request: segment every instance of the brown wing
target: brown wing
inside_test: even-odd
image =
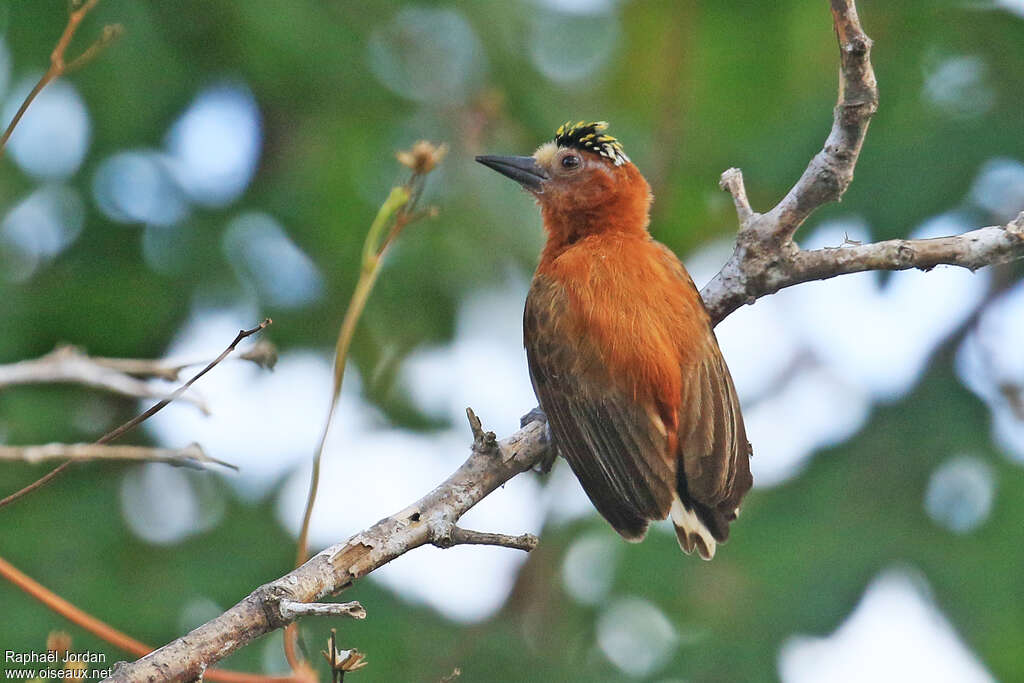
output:
[[[718,542],[728,538],[728,525],[736,516],[741,500],[753,485],[749,465],[750,449],[736,391],[729,371],[708,320],[707,335],[692,369],[685,373],[679,412],[679,454],[680,460],[678,489],[683,504],[694,511]],[[667,262],[686,287],[696,290],[691,278],[671,251],[659,244]]]
[[[559,451],[568,462],[596,508],[626,540],[641,540],[651,519],[665,519],[672,504],[677,475],[666,457],[667,437],[645,408],[613,388],[597,358],[586,350],[586,341],[559,334],[557,317],[564,309],[564,295],[557,287],[537,278],[530,290],[524,316],[524,338],[532,382]]]
[[[729,522],[735,519],[742,498],[753,485],[749,467],[750,448],[733,382],[716,343],[712,340],[711,346],[697,368],[685,381],[679,415],[679,452],[681,463],[679,470],[679,493],[683,503],[694,510],[717,541],[727,540]]]

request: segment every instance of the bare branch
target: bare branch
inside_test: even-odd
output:
[[[167,393],[141,380],[152,379],[178,382],[184,369],[207,364],[209,359],[191,361],[111,358],[90,356],[81,349],[70,345],[61,345],[43,356],[0,366],[0,391],[13,386],[32,384],[65,383],[77,384],[131,398],[150,399],[166,399]],[[273,368],[277,358],[277,350],[271,342],[261,340],[236,358],[254,363],[264,368]],[[205,403],[196,395],[187,393],[180,398],[199,407],[204,413],[208,412]]]
[[[762,238],[773,237],[777,243],[788,241],[810,213],[825,203],[839,200],[853,179],[853,173],[870,120],[878,106],[878,90],[870,58],[872,42],[861,28],[854,0],[831,0],[831,9],[840,51],[841,64],[838,101],[834,111],[833,126],[823,148],[811,161],[801,177],[789,192],[764,218],[756,228]]]
[[[367,615],[365,610],[359,602],[355,601],[343,603],[305,603],[283,598],[279,603],[278,607],[282,617],[289,620],[294,620],[304,616],[344,616],[356,619],[365,619]]]
[[[822,151],[813,158],[802,176],[777,206],[764,215],[752,211],[746,197],[742,173],[733,167],[722,174],[720,186],[732,194],[740,226],[735,249],[729,260],[701,292],[713,324],[717,324],[737,308],[792,285],[867,270],[929,269],[944,264],[974,269],[1024,257],[1024,220],[1020,217],[1007,225],[986,227],[955,236],[923,240],[896,240],[803,252],[793,240],[794,233],[813,211],[827,202],[838,201],[850,183],[869,123],[878,105],[878,91],[870,59],[871,41],[861,28],[853,0],[830,0],[841,60],[838,103],[835,109],[832,128]]]
[[[237,466],[209,457],[198,444],[194,443],[179,449],[156,448],[137,446],[116,446],[97,444],[66,444],[53,443],[44,445],[20,446],[0,446],[0,461],[22,461],[33,464],[49,460],[59,459],[80,461],[99,460],[122,460],[152,462],[158,462],[200,470],[207,469],[209,465],[218,465],[236,470]]]
[[[94,444],[110,443],[148,419],[184,394],[192,385],[232,353],[241,341],[261,331],[271,324],[272,320],[267,318],[255,327],[247,330],[240,330],[234,339],[222,353],[172,393],[142,413],[100,437]],[[75,460],[67,460],[39,479],[0,500],[0,508],[7,506],[49,482],[70,466]]]
[[[140,378],[148,376],[174,380],[178,373],[172,368],[160,365],[160,361],[128,360],[120,361],[127,365],[137,365],[136,370],[142,370],[143,365],[150,364],[149,372],[129,372],[116,368],[116,359],[93,359],[74,346],[59,346],[53,351],[37,359],[26,360],[0,366],[0,391],[18,385],[61,383],[76,384],[130,398],[145,399],[162,399],[168,396],[167,392],[155,388]],[[208,408],[201,398],[188,392],[181,399],[196,406],[204,413],[208,413]]]
[[[93,363],[134,377],[163,379],[169,381],[178,381],[181,377],[182,371],[188,368],[208,364],[209,358],[186,361],[167,359],[160,360],[89,357]],[[244,352],[235,356],[239,360],[247,360],[265,369],[273,369],[278,359],[276,345],[266,340],[259,340]]]
[[[840,275],[871,270],[929,270],[939,265],[959,266],[971,270],[1024,258],[1024,212],[1006,226],[989,226],[952,236],[916,240],[897,239],[865,244],[854,244],[815,250],[800,250],[795,244],[789,249],[746,250],[738,245],[729,261],[701,292],[712,321],[716,324],[743,305],[787,287],[815,280],[827,279]]]
[[[469,458],[444,482],[418,501],[342,543],[327,548],[287,575],[259,588],[226,612],[184,636],[134,662],[116,668],[109,681],[189,680],[198,675],[201,670],[262,635],[289,624],[291,620],[280,612],[281,600],[305,603],[317,601],[340,590],[394,559],[418,547],[432,543],[430,520],[445,520],[454,525],[466,511],[517,474],[528,470],[544,457],[547,448],[544,424],[535,420],[508,438],[498,442],[477,426],[479,436]]]

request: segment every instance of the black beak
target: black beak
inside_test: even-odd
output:
[[[536,192],[543,192],[543,182],[549,179],[548,174],[537,165],[533,157],[527,156],[504,156],[482,155],[476,157],[476,161],[518,182],[527,189]]]

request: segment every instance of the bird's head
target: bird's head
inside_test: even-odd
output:
[[[566,123],[558,129],[554,138],[540,146],[531,156],[476,156],[477,161],[518,182],[538,200],[545,218],[545,223],[551,230],[556,224],[571,223],[573,233],[585,233],[625,226],[645,230],[651,197],[649,185],[626,155],[619,141],[605,132],[608,126],[606,122],[582,122]]]

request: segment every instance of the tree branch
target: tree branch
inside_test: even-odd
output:
[[[0,365],[0,391],[15,386],[31,384],[71,383],[109,392],[125,397],[143,399],[165,399],[169,394],[154,387],[144,380],[151,379],[178,381],[186,368],[207,364],[208,360],[185,361],[91,357],[79,348],[69,345],[62,345],[38,358]],[[278,352],[272,343],[261,340],[237,357],[271,369],[276,362]],[[209,412],[203,400],[193,393],[186,393],[179,399],[196,405],[203,413]]]
[[[749,237],[748,230],[741,230],[735,251],[721,271],[705,286],[701,293],[713,323],[718,323],[741,306],[790,286],[816,280],[823,280],[845,274],[873,270],[905,270],[915,268],[927,271],[941,264],[963,267],[971,270],[1024,258],[1024,211],[1005,226],[988,226],[953,236],[925,239],[895,239],[873,243],[849,245],[813,250],[802,250],[791,241],[778,247],[750,249],[740,245]],[[723,175],[723,186],[727,185],[725,175],[742,178],[737,169],[731,169]]]
[[[103,359],[99,363],[74,346],[59,346],[51,352],[36,359],[25,360],[0,366],[0,391],[15,386],[31,384],[76,384],[130,398],[145,399],[161,399],[167,397],[167,393],[156,389],[142,379],[146,374],[127,373],[107,364],[113,359]],[[209,412],[205,402],[193,393],[188,393],[180,398],[198,407],[204,414]],[[164,378],[168,368],[161,368],[149,376]],[[146,361],[127,361],[141,363]]]
[[[407,552],[433,542],[432,528],[440,522],[456,523],[466,511],[514,476],[531,468],[542,458],[546,450],[545,428],[541,422],[533,422],[506,439],[497,442],[492,432],[483,432],[475,415],[468,411],[474,434],[472,453],[466,462],[445,481],[418,501],[342,543],[331,546],[282,578],[260,587],[226,612],[182,637],[132,663],[116,666],[109,681],[182,681],[194,679],[203,669],[264,634],[287,625],[296,617],[281,604],[316,602],[343,589],[353,582]]]
[[[150,407],[150,408],[105,434],[95,441],[96,445],[109,443],[117,439],[143,422],[186,393],[192,385],[232,353],[240,342],[264,329],[273,322],[268,318],[250,330],[240,330],[234,339],[223,352],[173,392]],[[39,479],[0,500],[0,508],[7,506],[47,484],[74,463],[74,460],[67,460]]]
[[[96,460],[125,460],[149,462],[159,462],[202,470],[213,464],[237,470],[237,466],[213,458],[207,455],[197,442],[183,448],[173,449],[136,446],[115,446],[99,444],[66,444],[52,443],[44,445],[16,446],[0,446],[0,461],[22,461],[32,464],[54,459],[83,461]]]
[[[869,58],[871,42],[860,27],[853,0],[831,0],[832,14],[841,53],[840,88],[831,131],[824,146],[786,196],[766,215],[751,210],[739,169],[731,169],[722,175],[722,185],[733,197],[740,223],[736,249],[728,261],[701,293],[715,325],[743,304],[797,283],[871,269],[929,268],[945,263],[972,268],[1024,257],[1023,216],[1006,226],[983,228],[959,236],[929,240],[899,240],[832,249],[801,251],[791,238],[799,227],[821,204],[839,199],[851,181],[870,118],[877,107],[877,89]],[[196,676],[203,668],[263,634],[289,623],[279,608],[282,599],[308,603],[337,592],[389,561],[421,545],[501,541],[497,544],[519,548],[506,536],[461,530],[455,525],[466,511],[512,477],[543,462],[547,449],[546,429],[537,411],[523,428],[500,442],[482,429],[478,419],[469,411],[474,443],[470,458],[442,484],[412,505],[338,545],[330,547],[282,578],[259,588],[229,610],[185,636],[131,664],[118,666],[109,680],[120,682],[186,680]]]
[[[751,210],[740,169],[730,168],[721,175],[720,186],[733,197],[740,226],[733,255],[701,292],[714,325],[741,306],[795,284],[869,270],[929,269],[944,264],[975,269],[1024,257],[1024,216],[1004,226],[985,227],[956,236],[922,240],[899,240],[810,251],[801,250],[793,240],[794,233],[812,212],[827,202],[839,201],[851,181],[869,123],[878,105],[878,92],[870,57],[872,42],[860,27],[854,0],[829,0],[840,51],[839,93],[831,130],[822,150],[813,158],[796,184],[774,208],[762,215]]]

